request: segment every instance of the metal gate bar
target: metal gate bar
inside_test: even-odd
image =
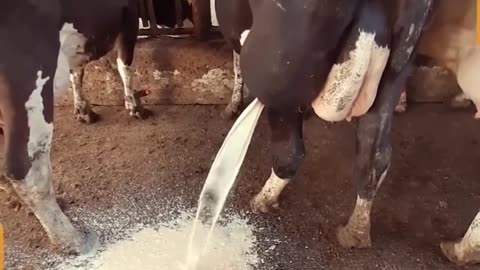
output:
[[[192,7],[193,27],[185,27],[182,18],[183,11],[182,0],[175,0],[175,14],[177,27],[173,28],[159,28],[157,24],[153,2],[153,0],[138,0],[139,16],[144,26],[148,24],[149,28],[139,29],[139,35],[145,35],[155,37],[162,35],[194,35],[200,39],[205,39],[212,31],[216,32],[216,27],[211,27],[210,16],[210,4],[209,0],[193,0]]]

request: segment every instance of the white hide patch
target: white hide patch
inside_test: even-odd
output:
[[[71,23],[65,23],[60,31],[59,39],[60,43],[60,48],[57,60],[57,67],[54,79],[54,91],[55,95],[62,95],[68,88],[70,84],[69,73],[70,75],[70,69],[73,69],[87,63],[88,57],[84,53],[84,46],[87,40],[86,37],[81,34],[75,29]]]
[[[349,59],[343,63],[333,65],[323,89],[317,98],[312,102],[312,106],[317,116],[327,121],[339,121],[348,119],[352,116],[360,115],[366,112],[370,108],[374,101],[377,91],[390,51],[388,48],[378,46],[375,42],[375,34],[361,31],[359,37],[355,45],[355,49],[349,52]]]
[[[379,179],[379,181],[377,185],[377,189],[381,186],[385,179],[387,175],[390,165],[391,164],[389,164],[385,171],[382,173]]]
[[[287,11],[284,7],[279,1],[280,0],[273,0],[273,1],[276,5],[276,6],[282,10],[283,11]]]
[[[357,196],[356,204],[353,212],[349,219],[348,226],[352,226],[355,228],[367,228],[370,223],[370,215],[373,203],[371,200],[362,199],[360,196]]]
[[[244,30],[246,31],[242,32],[240,39],[240,43],[242,47],[245,42],[250,32],[250,30]]]
[[[47,123],[43,114],[44,108],[42,95],[43,87],[50,78],[48,77],[42,79],[42,71],[38,71],[37,74],[36,86],[25,105],[28,118],[28,125],[30,130],[29,134],[28,149],[28,153],[31,160],[38,152],[48,152],[51,144],[53,132],[53,123]]]
[[[480,68],[480,48],[470,48],[460,60],[457,71],[457,81],[464,93],[464,97],[472,100],[475,105],[478,113],[480,110],[480,93],[479,89],[480,85],[480,76],[478,76],[478,71]]]
[[[351,111],[346,120],[351,120],[351,117],[357,117],[367,113],[370,108],[373,104],[378,91],[378,88],[384,71],[389,59],[390,51],[388,47],[381,47],[374,43],[373,45],[372,52],[367,72],[364,78],[363,83],[356,99],[354,103]]]
[[[211,20],[212,26],[219,26],[219,25],[216,13],[216,9],[215,4],[216,6],[216,0],[210,0],[210,6]]]

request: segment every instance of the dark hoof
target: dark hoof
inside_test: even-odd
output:
[[[142,107],[139,107],[132,110],[129,110],[129,115],[137,119],[142,120],[146,119],[152,116],[153,114],[154,113],[150,110],[146,109]]]
[[[100,119],[100,116],[90,109],[85,112],[77,109],[75,111],[75,117],[79,122],[88,124],[92,124],[96,122]]]
[[[221,114],[222,119],[227,120],[232,120],[239,116],[241,110],[239,107],[235,108],[230,103]]]

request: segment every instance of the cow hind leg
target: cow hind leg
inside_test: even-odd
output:
[[[73,93],[74,99],[74,114],[76,119],[81,122],[89,124],[96,122],[99,118],[99,115],[94,112],[91,108],[91,106],[88,101],[85,97],[83,91],[83,90],[84,65],[75,69],[70,72],[70,79],[72,86]]]
[[[147,91],[136,91],[132,89],[133,83],[133,73],[131,67],[133,60],[138,30],[138,19],[131,14],[125,14],[125,22],[123,30],[118,37],[116,42],[116,46],[118,54],[117,59],[117,68],[123,83],[124,90],[125,106],[130,115],[139,119],[144,119],[151,115],[150,111],[144,108],[140,99],[144,96],[148,94]]]
[[[391,128],[393,115],[395,107],[398,103],[401,94],[401,90],[407,77],[409,69],[405,66],[404,69],[397,73],[391,69],[387,70],[382,80],[379,91],[379,95],[370,111],[359,119],[356,128],[356,150],[353,175],[354,180],[357,186],[357,195],[356,204],[350,218],[345,226],[340,226],[337,232],[337,238],[341,246],[348,248],[363,248],[371,246],[371,238],[370,234],[371,220],[370,216],[374,198],[376,193],[386,176],[390,165],[392,150],[391,141]]]
[[[304,159],[305,155],[305,150],[303,140],[303,111],[296,109],[281,112],[269,109],[268,114],[272,137],[271,141],[272,145],[273,163],[272,173],[262,189],[251,201],[252,210],[256,213],[266,213],[272,208],[278,208],[279,205],[278,200],[282,191],[294,176]]]
[[[442,242],[441,247],[443,254],[452,262],[456,264],[461,265],[475,264],[480,263],[480,213],[479,211],[476,217],[475,217],[466,233],[463,238],[458,241],[454,242]]]
[[[223,119],[231,119],[238,115],[241,111],[243,104],[243,99],[244,85],[240,67],[240,55],[235,51],[233,51],[233,57],[234,79],[234,87],[232,93],[231,100],[222,114]]]
[[[35,88],[23,106],[14,106],[5,117],[5,159],[6,177],[10,182],[18,195],[32,211],[38,219],[53,243],[68,252],[83,253],[91,249],[96,240],[95,234],[86,235],[77,230],[62,211],[57,203],[53,185],[51,181],[52,174],[50,160],[50,151],[53,133],[53,86],[52,81],[53,73],[49,76],[42,76],[42,72],[38,71],[35,83]],[[44,106],[51,107],[46,110]],[[46,93],[42,92],[47,89]]]

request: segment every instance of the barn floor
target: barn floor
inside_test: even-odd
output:
[[[346,221],[354,204],[355,192],[350,179],[354,143],[351,123],[328,124],[313,118],[306,121],[305,128],[307,158],[294,182],[287,188],[281,199],[281,210],[262,216],[251,215],[252,221],[267,228],[259,232],[258,239],[283,239],[272,253],[264,254],[263,263],[257,269],[406,269],[457,269],[440,256],[439,241],[461,236],[480,206],[480,184],[478,163],[480,159],[480,125],[473,118],[473,112],[451,112],[442,105],[418,105],[410,108],[406,114],[397,117],[394,129],[394,156],[389,176],[379,192],[374,206],[372,231],[373,249],[348,251],[337,246],[334,234],[336,226]],[[147,216],[150,210],[174,202],[180,202],[187,207],[194,207],[212,161],[232,123],[219,117],[222,108],[210,106],[160,106],[151,108],[156,116],[143,122],[129,119],[121,107],[95,107],[103,120],[90,126],[80,124],[73,120],[70,107],[57,109],[54,147],[52,154],[55,184],[67,213],[72,216],[78,210],[107,212],[122,206],[143,209]],[[46,269],[45,265],[39,268],[49,242],[36,219],[22,210],[16,211],[8,204],[6,195],[0,191],[0,221],[5,225],[9,269]],[[248,211],[248,200],[259,190],[270,173],[269,134],[266,118],[262,117],[234,191],[227,208]]]

